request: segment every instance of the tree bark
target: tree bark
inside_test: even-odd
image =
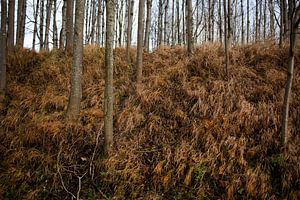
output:
[[[269,10],[270,14],[270,36],[272,40],[275,36],[275,14],[274,9],[273,0],[269,0],[268,3]]]
[[[139,5],[138,20],[138,24],[137,43],[137,61],[136,59],[137,67],[136,77],[137,85],[138,85],[142,82],[142,78],[143,60],[143,42],[144,24],[144,0],[139,0]]]
[[[186,0],[186,5],[187,13],[186,17],[188,18],[186,18],[187,24],[187,50],[188,54],[190,54],[191,55],[193,51],[193,25],[192,2],[191,0]]]
[[[42,51],[44,48],[44,0],[41,0],[40,3],[40,20],[39,31],[40,35],[39,33],[40,37],[39,35],[40,45],[40,50]]]
[[[300,6],[298,5],[296,10],[295,5],[295,1],[291,0],[290,2],[289,0],[289,14],[290,30],[289,35],[290,33],[290,38],[289,57],[288,62],[287,79],[285,89],[284,101],[283,105],[282,122],[281,135],[282,137],[283,147],[287,147],[290,138],[290,134],[288,129],[288,125],[289,107],[291,93],[293,76],[294,70],[295,58],[296,36],[296,31],[298,28],[300,17]]]
[[[14,46],[14,42],[15,36],[14,38],[15,30],[15,22],[14,24],[15,16],[15,0],[9,0],[9,4],[8,21],[8,39],[7,37],[8,49],[11,50]]]
[[[46,9],[47,9],[46,16],[46,20],[45,35],[45,39],[44,41],[45,51],[47,51],[48,53],[49,49],[49,39],[50,23],[51,16],[52,4],[52,0],[47,0]]]
[[[80,111],[80,104],[82,96],[82,82],[81,84],[82,76],[82,72],[83,50],[83,35],[84,13],[84,1],[80,0],[76,0],[75,21],[74,36],[73,53],[73,59],[71,78],[71,90],[69,98],[69,102],[67,110],[66,117],[67,119],[72,121],[77,119],[79,115]]]
[[[251,42],[250,41],[250,9],[249,0],[247,0],[247,43]]]
[[[241,37],[242,45],[245,43],[245,36],[244,31],[245,33],[244,28],[244,13],[243,0],[241,0],[240,4],[241,2],[241,8],[242,22],[240,23],[242,23],[241,27],[242,31],[241,30],[241,35],[242,39]]]
[[[25,30],[26,12],[26,0],[19,0],[18,3],[18,11],[17,28],[17,34],[16,43],[19,47],[23,47],[24,45]]]
[[[62,24],[60,33],[59,46],[60,49],[64,49],[66,37],[66,12],[67,0],[63,0],[62,13]]]
[[[74,4],[74,0],[67,0],[66,20],[66,50],[68,53],[72,53],[73,47],[73,16]]]
[[[106,68],[105,85],[104,108],[105,117],[104,124],[104,150],[106,154],[108,154],[110,150],[113,143],[113,103],[114,99],[113,92],[113,46],[114,34],[114,30],[115,10],[114,12],[115,1],[113,0],[107,0],[106,2],[107,6],[106,15],[106,33],[105,56],[105,64]]]
[[[132,62],[130,60],[130,52],[131,44],[132,28],[132,20],[133,14],[134,0],[128,0],[128,11],[129,13],[128,18],[127,37],[126,54],[127,61],[128,63]]]
[[[0,99],[1,101],[4,97],[6,89],[6,64],[7,44],[7,40],[6,42],[7,36],[7,32],[6,28],[7,24],[7,1],[5,0],[1,0],[1,38],[0,59]]]
[[[152,0],[147,0],[147,15],[146,22],[145,37],[144,43],[145,51],[148,52],[149,52],[149,42],[150,36],[151,20],[151,12],[152,4]]]
[[[39,0],[37,0],[35,11],[34,16],[34,27],[33,36],[32,49],[35,50],[36,37],[37,33],[37,20],[38,16],[39,4]]]
[[[224,0],[224,30],[225,46],[225,78],[228,79],[229,74],[228,70],[229,66],[229,42],[228,27],[229,27],[228,24],[229,23],[228,20],[229,18],[227,12],[226,0]],[[229,8],[228,9],[229,11]]]

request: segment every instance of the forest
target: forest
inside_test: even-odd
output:
[[[300,40],[300,0],[1,0],[0,67],[0,199],[7,200],[62,200],[66,199],[87,200],[120,200],[131,199],[144,200],[233,199],[300,199]]]

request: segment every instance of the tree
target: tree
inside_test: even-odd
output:
[[[15,0],[9,0],[9,4],[8,21],[8,36],[7,40],[8,45],[8,49],[12,49],[14,47],[14,43],[15,25],[14,21],[15,19]]]
[[[225,45],[225,76],[227,80],[229,73],[228,75],[229,61],[229,37],[230,37],[228,33],[228,27],[229,19],[228,15],[229,15],[227,11],[226,0],[224,0],[224,35],[225,43],[224,41]],[[228,4],[229,6],[229,3]],[[229,8],[228,9],[229,11]]]
[[[34,14],[34,25],[33,36],[32,49],[35,50],[35,44],[37,32],[37,22],[38,24],[37,20],[38,16],[39,4],[39,0],[37,0],[37,1]]]
[[[44,48],[44,32],[43,34],[44,30],[44,0],[41,0],[40,11],[40,24],[39,28],[40,36],[39,38],[40,42],[40,50],[43,50]]]
[[[66,117],[69,120],[75,120],[77,119],[80,112],[80,104],[82,96],[82,86],[81,81],[82,77],[83,43],[83,35],[84,13],[84,1],[80,0],[76,0],[75,20],[74,37],[73,52],[71,80],[71,90],[69,98],[69,102],[67,110]]]
[[[131,44],[132,28],[132,20],[133,14],[134,0],[128,0],[128,13],[129,11],[128,18],[127,35],[126,53],[126,55],[128,64],[130,61],[130,52]]]
[[[114,34],[114,30],[115,16],[114,18],[115,13],[114,9],[115,1],[113,0],[106,0],[107,7],[106,18],[106,33],[105,56],[105,66],[106,70],[105,83],[104,109],[105,117],[104,123],[105,135],[104,139],[105,139],[104,150],[107,154],[108,153],[113,143],[113,102],[114,98],[113,93],[113,46]]]
[[[72,53],[73,43],[73,14],[74,4],[74,0],[67,0],[66,18],[66,51],[70,53],[71,51]]]
[[[146,22],[145,37],[144,43],[145,51],[148,52],[149,52],[149,43],[150,35],[151,19],[151,14],[152,0],[147,0],[147,15]]]
[[[26,11],[26,0],[19,0],[18,3],[18,10],[17,25],[17,29],[16,44],[21,47],[23,47],[25,34],[25,29]]]
[[[187,32],[187,48],[188,54],[192,54],[193,48],[193,19],[192,14],[193,16],[192,11],[192,1],[190,0],[186,0],[186,5],[187,13],[186,18],[187,16],[186,20],[187,24],[186,22]]]
[[[293,76],[294,70],[295,58],[296,36],[296,32],[298,28],[300,21],[300,6],[298,3],[296,8],[296,1],[294,0],[289,0],[289,14],[290,30],[289,43],[290,41],[289,54],[288,62],[287,79],[285,89],[282,118],[282,123],[281,134],[284,147],[286,147],[289,141],[290,136],[289,134],[288,127],[289,105],[291,93]]]
[[[50,23],[51,15],[52,5],[52,1],[54,0],[47,0],[46,7],[47,8],[46,11],[47,9],[46,14],[46,21],[45,34],[45,38],[44,43],[46,52],[47,51],[49,51],[49,39]]]
[[[6,50],[7,44],[6,38],[7,36],[6,28],[7,18],[7,1],[5,0],[1,0],[1,38],[0,59],[0,101],[4,97],[6,88],[6,58],[7,48]]]
[[[136,78],[137,84],[140,84],[142,79],[143,60],[143,42],[144,24],[144,4],[145,4],[144,0],[139,0],[139,4],[138,21],[137,46],[137,52],[136,61],[137,65]]]

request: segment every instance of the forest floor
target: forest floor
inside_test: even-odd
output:
[[[126,63],[125,49],[115,49],[114,54],[114,65],[115,105],[114,128],[115,142],[113,150],[107,158],[103,158],[103,111],[104,83],[104,49],[91,46],[86,47],[84,51],[83,90],[80,119],[77,123],[67,123],[64,119],[70,87],[71,57],[59,51],[48,53],[37,53],[27,50],[17,50],[9,55],[8,68],[8,95],[0,105],[0,199],[68,199],[72,198],[89,199],[258,199],[300,199],[300,52],[296,56],[296,64],[290,106],[290,122],[289,126],[291,137],[288,153],[281,155],[280,128],[280,117],[282,108],[288,55],[288,47],[279,48],[271,44],[259,44],[235,47],[230,51],[229,81],[224,79],[224,53],[219,44],[197,46],[192,56],[187,55],[185,49],[180,47],[170,48],[164,47],[144,56],[143,84],[136,91],[132,80],[134,68]],[[134,62],[134,49],[131,53]]]

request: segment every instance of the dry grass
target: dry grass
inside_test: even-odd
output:
[[[144,77],[142,86],[135,93],[132,80],[133,67],[125,62],[125,49],[115,49],[115,93],[116,97],[115,130],[115,149],[107,159],[102,158],[103,130],[104,50],[93,46],[86,47],[84,54],[84,74],[82,110],[78,124],[69,124],[63,121],[68,99],[71,58],[58,51],[47,54],[39,54],[25,50],[20,50],[9,56],[8,77],[8,97],[1,103],[0,122],[0,199],[63,199],[70,199],[66,190],[75,195],[78,191],[78,180],[82,181],[81,199],[104,199],[110,197],[116,199],[244,199],[248,198],[277,199],[285,198],[296,199],[300,197],[300,137],[300,82],[299,67],[295,71],[290,116],[290,128],[292,139],[287,157],[280,156],[280,118],[287,61],[287,48],[278,49],[274,44],[264,44],[236,47],[231,52],[230,80],[224,82],[223,51],[218,44],[199,46],[192,57],[188,57],[181,47],[170,48],[164,47],[152,53],[144,55]],[[297,64],[300,57],[297,52]]]

